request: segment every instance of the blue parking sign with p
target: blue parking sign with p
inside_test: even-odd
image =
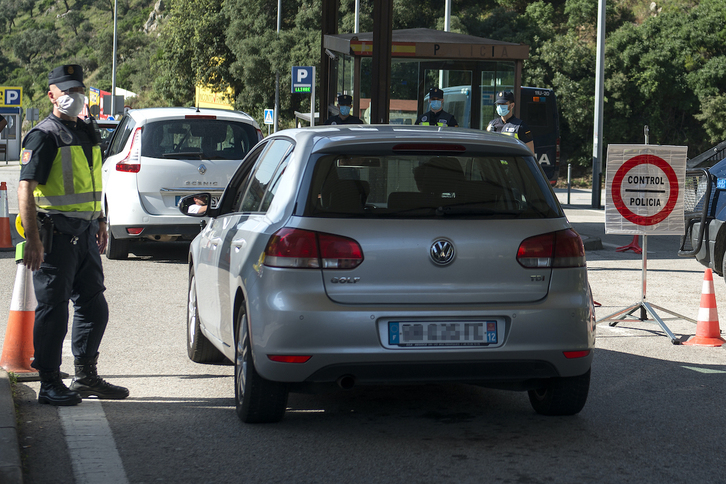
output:
[[[311,93],[314,80],[313,77],[313,67],[302,67],[296,66],[292,68],[292,78],[291,93]]]
[[[0,106],[5,107],[22,107],[22,87],[0,87],[0,90],[2,95],[1,99],[2,103]]]

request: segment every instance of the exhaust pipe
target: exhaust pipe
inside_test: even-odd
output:
[[[338,378],[337,383],[340,388],[345,390],[349,390],[353,388],[355,386],[356,380],[355,382],[355,377],[351,375],[345,375]]]

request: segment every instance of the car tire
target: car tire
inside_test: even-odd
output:
[[[196,281],[193,267],[189,274],[189,281],[187,311],[187,350],[189,359],[197,363],[218,363],[224,361],[225,357],[206,337],[201,331],[197,300]]]
[[[111,229],[110,220],[107,223],[108,241],[106,251],[106,257],[110,260],[124,260],[128,258],[130,241],[127,239],[119,239],[115,238]]]
[[[588,370],[585,374],[574,377],[561,377],[549,379],[543,387],[528,392],[531,405],[538,414],[550,416],[558,416],[573,415],[579,413],[585,405],[589,390],[591,370]]]
[[[278,422],[283,419],[287,405],[288,392],[287,385],[283,383],[270,381],[263,378],[256,371],[253,360],[245,310],[241,309],[238,319],[237,336],[235,347],[235,400],[237,416],[245,423],[271,423]]]

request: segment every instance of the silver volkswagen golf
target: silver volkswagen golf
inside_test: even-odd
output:
[[[356,385],[440,382],[458,382],[527,392],[535,412],[547,415],[578,414],[587,400],[595,339],[595,321],[582,240],[571,227],[537,162],[523,143],[509,137],[472,130],[427,127],[361,126],[305,128],[278,132],[259,143],[243,161],[215,207],[208,192],[182,198],[179,209],[189,216],[209,216],[209,221],[190,246],[187,333],[189,358],[198,363],[234,361],[236,411],[243,422],[273,422],[283,419],[289,394],[327,385],[349,389]]]

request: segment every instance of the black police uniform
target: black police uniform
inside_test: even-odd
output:
[[[487,127],[487,131],[505,134],[516,138],[525,143],[525,144],[533,140],[531,131],[525,122],[514,116],[510,117],[505,124],[500,116],[498,116],[490,122]]]
[[[72,352],[76,358],[92,358],[96,356],[108,321],[108,306],[103,293],[105,289],[102,265],[96,239],[98,221],[67,217],[60,214],[53,214],[54,229],[51,251],[45,253],[40,269],[33,273],[35,293],[38,304],[35,312],[34,337],[35,356],[31,366],[42,372],[51,372],[60,368],[63,341],[68,329],[68,301],[73,300],[74,314],[72,332]],[[82,147],[90,166],[93,160],[92,147],[98,142],[93,126],[82,121],[65,121],[51,114],[30,132],[23,141],[23,153],[20,180],[33,180],[44,185],[48,180],[51,168],[59,148],[55,133],[62,131],[73,136],[72,144]],[[56,122],[64,127],[54,126]]]
[[[324,123],[326,125],[355,124],[364,124],[362,120],[356,116],[350,115],[344,119],[339,116],[341,115],[330,116]]]
[[[438,126],[441,124],[443,126],[453,127],[458,126],[458,122],[452,114],[446,113],[443,109],[438,112],[429,111],[418,117],[415,123],[416,125],[420,125],[423,123],[429,123],[426,125],[434,126]]]
[[[354,124],[364,124],[362,120],[356,116],[350,115],[344,119],[340,115],[336,115],[328,118],[324,123],[326,125]],[[340,94],[337,99],[338,101],[338,106],[352,106],[352,96],[345,94]]]

